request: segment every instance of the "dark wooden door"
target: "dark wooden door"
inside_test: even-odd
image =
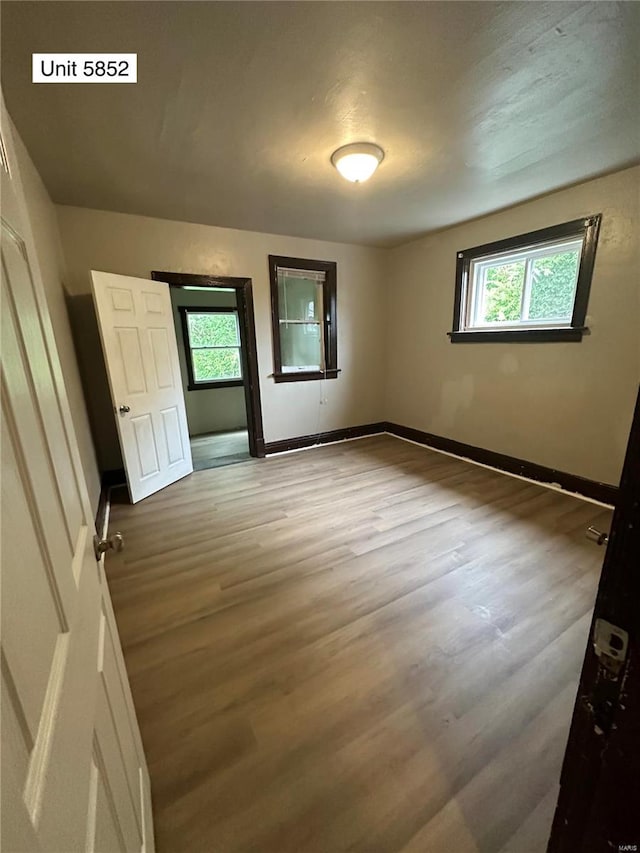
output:
[[[599,586],[561,777],[559,797],[547,853],[618,853],[622,851],[640,851],[640,395],[638,396],[622,475],[617,505],[614,513]],[[597,655],[594,643],[596,624],[600,627],[601,646],[607,644],[607,623],[625,632],[613,637],[613,655]]]

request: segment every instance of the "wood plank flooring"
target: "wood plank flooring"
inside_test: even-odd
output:
[[[110,529],[123,531],[127,548],[107,560],[107,571],[150,770],[159,853],[240,853],[396,853],[540,853],[544,851],[603,552],[583,537],[589,523],[608,530],[610,512],[591,504],[382,435],[352,442],[196,473],[135,506],[113,505]]]
[[[232,464],[250,459],[247,429],[215,433],[210,433],[191,437],[190,441],[194,470],[202,470]]]

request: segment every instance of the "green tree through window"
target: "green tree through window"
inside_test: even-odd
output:
[[[551,319],[571,316],[575,289],[579,255],[577,251],[556,254],[539,259],[533,262],[531,297],[529,308],[529,319]]]
[[[491,267],[487,272],[486,283],[486,301],[485,322],[516,321],[520,319],[520,315],[525,267],[524,261]]]
[[[478,273],[479,280],[475,284],[481,300],[476,316],[481,323],[514,323],[536,320],[547,322],[571,319],[580,255],[580,246],[544,255],[496,262],[492,264],[484,264],[484,278]]]
[[[242,378],[238,318],[236,312],[207,312],[186,309],[188,339],[194,383],[208,383]]]
[[[543,320],[548,321],[571,318],[580,253],[576,248],[533,259],[531,263],[530,297],[525,311],[524,293],[527,261],[523,260],[493,265],[486,270],[483,323],[502,322],[506,323],[524,320]]]

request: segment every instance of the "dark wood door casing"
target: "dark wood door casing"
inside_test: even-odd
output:
[[[603,853],[611,851],[640,850],[640,618],[637,611],[640,598],[640,393],[637,401],[597,596],[561,777],[559,797],[547,853]],[[628,633],[628,646],[624,663],[597,656],[592,642],[596,619],[602,619]]]
[[[265,457],[265,448],[259,378],[255,324],[252,289],[252,279],[242,277],[214,276],[162,271],[152,271],[151,276],[153,280],[167,283],[172,287],[230,288],[235,289],[240,329],[243,376],[247,378],[244,383],[248,425],[248,438],[250,455],[256,457]]]

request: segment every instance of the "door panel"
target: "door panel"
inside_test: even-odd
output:
[[[20,345],[29,365],[29,381],[33,383],[33,400],[46,434],[54,447],[66,447],[67,442],[54,385],[35,300],[35,295],[31,285],[25,244],[13,231],[4,230],[3,258],[7,281],[13,281],[19,285],[4,293],[6,309],[11,313],[11,325],[20,328],[20,340],[14,337],[13,346],[14,353]],[[54,469],[57,489],[60,493],[61,504],[65,517],[65,528],[70,538],[80,522],[82,516],[80,496],[71,458],[68,453],[48,454],[48,462]]]
[[[91,271],[93,292],[116,421],[131,499],[134,503],[193,471],[183,391],[181,382],[176,338],[168,285],[164,283],[101,272]],[[122,412],[121,405],[130,408]]]
[[[176,407],[171,407],[160,412],[162,418],[164,434],[167,446],[167,452],[169,464],[172,465],[183,462],[185,455],[179,421],[179,413]]]
[[[95,741],[92,756],[91,778],[90,821],[87,836],[86,850],[92,853],[118,853],[127,851],[127,846],[117,818],[117,811],[111,787],[108,781],[99,744]]]
[[[84,851],[103,822],[96,804],[111,802],[111,825],[126,851],[153,850],[148,775],[107,588],[93,551],[94,527],[47,306],[14,159],[11,139],[3,140],[9,159],[1,166],[3,208],[1,226],[2,272],[1,303],[2,331],[1,423],[2,477],[2,696],[1,741],[2,848],[12,852]],[[11,126],[2,105],[2,128]],[[124,788],[127,799],[107,794]],[[96,743],[102,759],[98,769]]]
[[[174,387],[174,380],[170,356],[170,348],[166,329],[162,328],[158,329],[149,329],[149,335],[153,358],[157,388],[161,390],[172,388]]]
[[[136,328],[114,327],[114,331],[118,339],[120,360],[117,365],[122,367],[124,374],[123,389],[128,397],[139,394],[146,394],[147,390],[138,331]]]
[[[107,712],[113,738],[117,748],[117,753],[123,757],[122,767],[126,781],[127,799],[130,804],[138,832],[142,836],[143,819],[139,794],[140,782],[140,768],[136,759],[135,740],[128,715],[118,670],[114,639],[108,618],[103,610],[101,623],[99,669],[101,693],[99,707]],[[115,755],[115,752],[110,752],[106,755]]]
[[[146,413],[131,419],[131,423],[133,427],[136,444],[136,454],[138,465],[138,476],[141,481],[155,474],[159,473],[159,465],[155,433],[153,427],[152,417],[151,413]]]
[[[25,349],[20,345],[15,312],[11,300],[3,263],[1,328],[3,361],[9,368],[3,373],[3,426],[12,452],[16,458],[15,467],[19,473],[18,480],[28,499],[31,521],[41,543],[46,543],[43,552],[49,564],[70,560],[74,544],[68,524],[64,505],[60,499],[49,448],[41,422],[37,399],[34,392],[34,383]],[[73,577],[64,575],[56,579],[51,570],[50,575],[55,599],[66,597],[69,606],[75,593],[72,589]],[[28,278],[17,276],[14,280],[17,287],[28,286]],[[3,506],[3,511],[11,511],[11,499],[7,494],[7,501]],[[23,446],[29,449],[25,455],[22,450]],[[34,460],[36,465],[29,465],[29,460]],[[7,241],[3,241],[3,254]],[[15,548],[20,549],[19,540]]]

